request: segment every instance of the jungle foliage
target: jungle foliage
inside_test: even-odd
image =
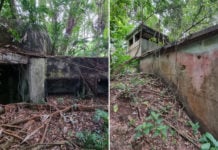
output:
[[[127,46],[125,42],[125,36],[136,26],[141,22],[150,27],[154,29],[167,35],[171,42],[187,36],[192,33],[214,25],[218,23],[218,0],[154,0],[111,0],[110,3],[110,16],[111,56],[111,71],[120,70],[121,64],[129,59],[126,53]]]
[[[0,0],[0,17],[10,20],[11,19],[15,19],[21,22],[28,24],[36,24],[40,25],[45,28],[48,32],[51,39],[52,45],[52,54],[70,55],[77,56],[107,56],[108,48],[108,1],[106,0],[51,0],[22,0],[18,1],[14,0]],[[19,37],[20,38],[15,29],[11,31],[13,36],[15,40],[19,41]]]

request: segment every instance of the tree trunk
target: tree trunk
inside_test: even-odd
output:
[[[63,53],[66,52],[69,42],[70,37],[72,33],[73,29],[76,24],[76,21],[71,14],[70,12],[69,15],[68,20],[65,33],[64,38],[65,38],[64,42],[65,41],[61,49],[62,54]]]
[[[15,0],[9,0],[9,3],[11,11],[12,17],[13,19],[17,19],[18,15],[15,3]]]

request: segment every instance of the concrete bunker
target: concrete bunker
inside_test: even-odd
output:
[[[72,95],[76,97],[97,96],[107,96],[108,92],[108,59],[106,58],[92,57],[94,58],[82,57],[52,56],[47,56],[39,54],[28,53],[21,50],[16,51],[0,48],[0,94],[1,104],[20,102],[24,101],[37,102],[45,100],[47,95],[61,95],[68,94]]]
[[[218,108],[218,96],[217,92],[218,84],[217,85],[218,72],[217,68],[218,62],[218,25],[206,29],[193,34],[185,38],[173,43],[170,43],[164,46],[158,48],[154,46],[153,51],[146,51],[137,56],[143,56],[140,60],[139,67],[141,72],[149,73],[153,73],[158,75],[166,81],[166,83],[170,84],[173,88],[174,93],[178,96],[178,100],[181,101],[190,117],[195,121],[199,122],[202,131],[212,133],[218,139],[218,116],[217,118],[218,111],[217,106]],[[134,57],[133,55],[130,56]]]
[[[75,57],[62,56],[58,56],[56,57],[48,57],[47,60],[46,86],[47,94],[50,95],[70,94],[74,96],[84,97],[85,96],[98,96],[105,95],[105,97],[108,93],[108,59],[106,58],[99,58],[95,57],[91,58]]]
[[[11,103],[21,101],[39,102],[45,99],[47,95],[60,94],[70,94],[75,96],[88,95],[93,95],[95,96],[108,94],[108,59],[98,57],[94,58],[57,56],[49,56],[48,54],[52,53],[51,46],[51,41],[47,32],[42,25],[34,24],[30,24],[26,25],[21,22],[20,23],[15,20],[8,20],[0,17],[1,22],[5,23],[7,26],[0,25],[0,32],[2,36],[0,38],[0,74],[1,72],[0,81],[0,103]],[[20,42],[13,41],[12,35],[8,30],[12,28],[18,29],[17,30],[22,37]]]

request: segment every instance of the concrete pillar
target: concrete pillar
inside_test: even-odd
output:
[[[29,74],[28,77],[29,93],[29,97],[31,102],[37,103],[43,100],[44,100],[45,96],[45,88],[44,84],[45,82],[46,64],[46,59],[42,58],[31,58],[29,59],[28,74]]]

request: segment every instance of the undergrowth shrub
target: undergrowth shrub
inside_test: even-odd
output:
[[[169,127],[163,124],[162,121],[163,119],[159,116],[161,115],[157,113],[153,111],[152,111],[149,117],[146,118],[146,122],[142,123],[142,124],[137,126],[135,129],[136,133],[135,135],[135,139],[141,138],[142,137],[146,135],[152,134],[153,136],[154,137],[159,136],[163,138],[161,139],[165,139],[167,138],[167,134]]]
[[[103,121],[102,129],[101,131],[103,132],[97,131],[92,132],[90,131],[84,131],[78,132],[76,133],[76,137],[80,146],[85,149],[90,149],[103,150],[108,148],[108,113],[102,110],[97,109],[95,113],[94,118],[93,120],[97,123],[98,122]]]

